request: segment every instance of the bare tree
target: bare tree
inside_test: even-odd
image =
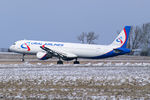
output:
[[[138,26],[134,27],[132,26],[130,33],[129,40],[128,38],[128,43],[127,47],[133,50],[136,49],[134,50],[139,49],[144,50],[144,55],[149,53],[147,53],[148,49],[147,51],[144,49],[149,48],[150,40],[150,23],[146,23],[148,24],[144,24],[140,27]],[[134,52],[130,53],[133,54],[134,54]],[[140,52],[139,53],[140,55]]]
[[[143,36],[144,35],[146,36],[144,37],[142,42],[143,42],[145,47],[143,48],[149,48],[150,40],[150,23],[145,23],[147,24],[143,24],[142,29]]]
[[[82,43],[92,44],[96,44],[95,43],[94,41],[98,39],[99,36],[94,33],[95,32],[88,32],[90,33],[81,32],[83,33],[76,38]]]
[[[145,23],[147,24],[143,24],[142,27],[142,33],[144,36],[142,40],[143,43],[142,48],[142,52],[141,50],[140,55],[144,56],[148,56],[150,54],[149,49],[150,51],[149,43],[150,45],[150,23]]]
[[[98,35],[97,35],[93,32],[89,32],[86,37],[86,42],[89,44],[95,44],[95,42],[94,41],[98,39]]]
[[[86,33],[85,32],[81,32],[83,33],[76,38],[82,43],[85,43]]]
[[[140,27],[137,26],[134,31],[135,34],[132,34],[132,39],[131,37],[132,41],[132,49],[138,49],[140,47],[142,40],[144,36],[143,34],[142,36],[142,31]]]

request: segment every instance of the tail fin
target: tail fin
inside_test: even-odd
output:
[[[126,48],[129,35],[131,27],[132,26],[125,26],[125,27],[118,36],[113,42],[111,45],[116,48],[122,48],[120,47],[125,48]]]

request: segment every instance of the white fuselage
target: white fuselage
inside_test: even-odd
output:
[[[15,44],[10,47],[11,51],[18,52],[18,53],[31,54],[36,54],[38,52],[46,52],[39,47],[43,45],[44,45],[49,48],[55,49],[57,51],[63,51],[71,53],[77,55],[78,58],[88,58],[100,56],[106,54],[108,52],[112,51],[114,49],[113,46],[109,45],[105,46],[107,45],[95,45],[87,44],[71,43],[57,42],[43,41],[39,41],[25,40],[22,40],[15,42]],[[30,47],[28,48],[26,47],[24,43],[25,43]],[[28,50],[29,49],[31,50]]]

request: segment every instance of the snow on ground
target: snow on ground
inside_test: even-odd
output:
[[[23,64],[0,64],[0,85],[2,85],[5,87],[0,87],[0,94],[4,96],[7,94],[7,95],[11,96],[20,97],[22,98],[28,95],[30,97],[38,97],[51,98],[60,98],[79,99],[79,100],[84,98],[89,99],[97,100],[101,99],[104,100],[109,99],[114,100],[118,98],[124,100],[130,100],[134,98],[136,98],[140,100],[142,100],[146,99],[150,97],[150,91],[149,93],[150,85],[150,63],[108,63],[99,63],[95,64],[87,63],[89,64],[71,65],[73,64],[58,65],[52,64],[44,65],[40,63],[35,64],[31,64],[27,62]],[[28,91],[32,92],[30,94],[26,93]],[[29,88],[29,86],[27,85],[34,86]],[[11,95],[12,90],[13,92]],[[15,92],[14,91],[17,93],[13,94]]]
[[[6,81],[12,79],[14,80],[28,78],[34,79],[38,78],[47,79],[52,78],[52,76],[58,78],[58,79],[64,77],[67,79],[75,80],[80,78],[81,79],[92,79],[94,78],[96,80],[111,80],[116,79],[114,80],[119,80],[121,81],[117,84],[121,84],[121,82],[125,82],[123,81],[127,79],[132,82],[132,78],[136,79],[140,84],[142,80],[143,81],[141,85],[145,85],[145,84],[150,82],[150,63],[125,63],[127,64],[119,63],[114,63],[116,64],[108,63],[102,63],[94,64],[88,63],[90,64],[74,65],[71,64],[59,65],[50,64],[46,65],[42,65],[41,63],[33,64],[27,62],[23,64],[8,64],[10,65],[5,64],[1,64],[0,67],[0,81]]]

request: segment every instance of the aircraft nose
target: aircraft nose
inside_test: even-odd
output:
[[[8,48],[8,52],[11,52],[10,48]]]
[[[14,49],[14,45],[11,45],[8,50],[10,52],[12,52]]]

